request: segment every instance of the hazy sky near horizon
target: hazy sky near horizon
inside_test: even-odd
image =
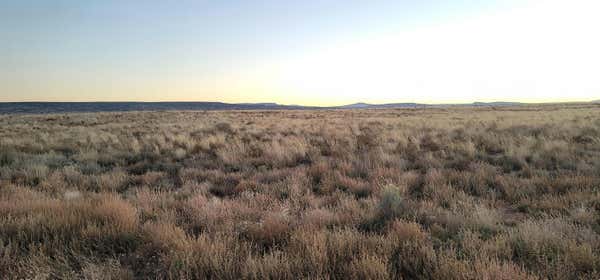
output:
[[[338,105],[359,102],[380,103],[403,102],[441,103],[503,100],[531,102],[579,101],[600,99],[600,37],[600,1],[588,0],[561,1],[557,0],[417,1],[388,0],[358,1],[354,0],[258,1],[60,1],[0,0],[0,101],[189,101],[268,102],[308,105]]]

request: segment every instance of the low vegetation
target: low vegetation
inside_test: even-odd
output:
[[[146,112],[28,115],[0,115],[0,278],[13,279],[500,279],[600,279],[600,106],[591,105],[545,105],[495,108],[447,108],[380,110],[177,112]]]

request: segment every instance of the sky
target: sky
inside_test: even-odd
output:
[[[288,104],[327,106],[359,102],[376,103],[412,102],[427,103],[464,103],[476,101],[510,101],[533,102],[587,101],[600,99],[600,16],[600,0],[518,0],[443,1],[439,0],[405,1],[401,0],[343,1],[322,0],[286,1],[281,0],[161,1],[85,1],[1,0],[0,5],[0,101],[174,101],[273,102]]]

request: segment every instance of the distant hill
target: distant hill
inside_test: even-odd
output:
[[[350,104],[341,106],[337,106],[337,108],[354,109],[364,108],[368,108],[373,105],[365,103],[353,103],[355,104]]]

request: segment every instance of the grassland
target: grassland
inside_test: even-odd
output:
[[[174,112],[147,112],[0,116],[0,278],[13,279],[294,279],[600,279],[600,107],[592,105],[547,105],[527,107],[373,110]]]

